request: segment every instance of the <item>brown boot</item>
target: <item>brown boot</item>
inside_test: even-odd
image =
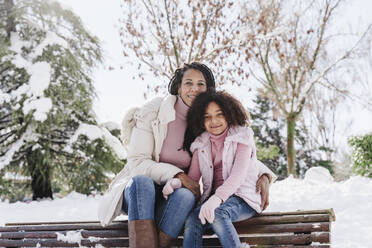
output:
[[[154,220],[133,220],[135,221],[131,221],[128,223],[129,235],[129,247],[132,248],[157,248],[158,246],[158,238],[156,228],[154,222]]]
[[[163,231],[159,230],[159,234],[158,238],[159,242],[159,248],[170,248],[171,246],[171,245],[173,238],[169,236],[165,233]]]

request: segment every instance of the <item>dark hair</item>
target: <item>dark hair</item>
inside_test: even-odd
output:
[[[182,80],[182,78],[185,72],[190,69],[194,69],[200,71],[203,75],[206,81],[207,89],[215,88],[215,80],[212,71],[205,65],[197,62],[193,62],[190,64],[184,64],[183,68],[178,68],[175,72],[168,85],[168,90],[171,95],[176,95],[178,94],[178,90],[181,84]]]
[[[190,147],[195,138],[201,134],[205,131],[204,122],[205,116],[205,112],[210,102],[214,102],[220,107],[229,126],[244,126],[249,125],[249,113],[247,112],[239,101],[225,91],[219,91],[209,90],[199,94],[194,100],[188,112],[187,117],[187,126],[186,131],[184,137],[183,149],[187,151],[191,154]]]

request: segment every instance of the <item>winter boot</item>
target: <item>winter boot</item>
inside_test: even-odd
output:
[[[158,238],[159,242],[159,248],[170,248],[171,246],[171,245],[173,238],[169,236],[165,233],[163,231],[159,230],[159,234]]]
[[[129,235],[129,247],[132,248],[157,248],[158,246],[158,238],[157,231],[155,225],[154,220],[148,219],[150,220],[137,220],[131,221],[128,223]]]

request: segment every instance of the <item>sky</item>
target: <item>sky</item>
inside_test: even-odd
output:
[[[111,121],[120,123],[125,113],[130,107],[141,106],[145,101],[143,94],[146,89],[146,83],[140,80],[131,79],[137,70],[124,59],[118,33],[118,20],[121,16],[120,0],[59,0],[64,6],[70,8],[81,17],[87,29],[101,40],[105,58],[104,66],[95,70],[94,75],[94,85],[96,89],[98,97],[94,103],[94,110],[98,117],[100,123]],[[345,12],[340,15],[344,17],[340,22],[340,27],[347,26],[352,26],[356,27],[368,23],[372,23],[372,15],[369,14],[372,7],[372,0],[353,0],[347,2],[347,7]],[[364,134],[368,132],[372,132],[372,113],[359,106],[344,109],[345,121],[353,120],[353,124],[346,130],[341,130],[345,136],[344,143],[346,140],[346,136]],[[240,99],[246,99],[253,96],[247,94],[245,90],[230,88],[229,90]],[[250,107],[251,101],[246,101],[245,106]],[[372,96],[372,85],[369,89]],[[110,71],[109,67],[116,68]],[[119,69],[121,65],[124,69]],[[130,58],[134,60],[137,58]]]

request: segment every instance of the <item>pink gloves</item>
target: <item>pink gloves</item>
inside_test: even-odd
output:
[[[199,220],[200,218],[202,224],[206,224],[206,219],[209,223],[213,223],[215,216],[215,209],[221,205],[222,201],[219,197],[215,196],[217,195],[212,195],[202,206],[200,210],[199,216]]]
[[[173,193],[175,189],[182,187],[182,184],[180,179],[176,178],[172,178],[167,182],[163,188],[162,192],[165,199],[167,199],[169,195]]]

